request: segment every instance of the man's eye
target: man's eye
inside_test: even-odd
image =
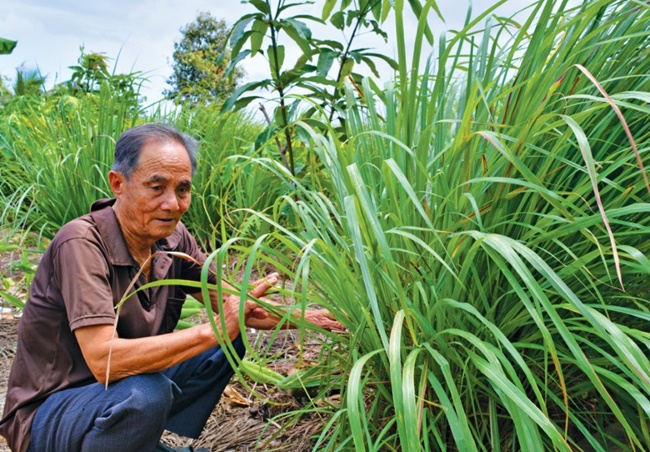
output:
[[[164,188],[161,186],[151,186],[152,190],[156,191],[160,191]]]

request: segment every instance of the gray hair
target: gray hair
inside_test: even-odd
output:
[[[164,143],[173,141],[183,145],[187,152],[191,162],[192,170],[192,174],[195,174],[197,162],[196,155],[198,147],[198,141],[189,135],[180,132],[173,127],[161,124],[150,123],[134,127],[125,131],[119,138],[116,144],[114,162],[111,169],[124,175],[128,181],[132,174],[136,169],[138,165],[140,153],[143,147],[150,142]]]

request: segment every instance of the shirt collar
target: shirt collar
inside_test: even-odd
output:
[[[102,199],[95,202],[91,207],[90,214],[105,244],[108,251],[108,257],[111,264],[128,266],[133,264],[133,259],[130,254],[120,226],[112,207],[116,201],[114,197],[111,199]],[[155,249],[166,251],[171,251],[177,248],[181,239],[180,222],[171,235],[158,241],[154,246]]]

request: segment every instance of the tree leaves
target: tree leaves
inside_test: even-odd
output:
[[[265,34],[268,28],[268,22],[258,19],[253,22],[250,38],[251,44],[251,57],[254,57],[255,55],[260,49],[265,36]]]
[[[322,11],[322,15],[321,16],[322,20],[326,20],[330,15],[331,12],[336,4],[337,0],[326,0],[325,4]]]
[[[229,30],[225,22],[215,18],[208,13],[199,13],[195,21],[182,28],[182,39],[174,44],[173,63],[173,73],[167,82],[172,87],[163,93],[178,103],[186,101],[193,103],[207,103],[226,98],[234,91],[238,81],[243,75],[243,71],[236,69],[237,63],[247,56],[252,51],[240,52],[241,47],[249,36],[255,35],[252,39],[254,43],[262,43],[263,29],[258,25],[258,34],[246,29],[247,24],[255,19],[255,15],[248,15],[238,22],[231,35],[230,42],[237,49],[233,53],[236,57],[231,61],[229,52],[226,46],[228,42]]]
[[[267,50],[267,54],[272,74],[279,74],[284,63],[285,49],[284,45],[279,45],[274,48],[271,44]]]
[[[304,54],[313,54],[310,42],[311,38],[311,31],[303,22],[293,19],[287,19],[279,21],[280,28],[299,46]]]
[[[338,56],[338,52],[328,49],[324,49],[319,55],[316,71],[318,75],[325,77],[328,73],[332,66],[335,59]]]
[[[14,41],[3,38],[0,38],[0,54],[11,54],[17,44],[17,41]]]
[[[235,97],[258,89],[262,86],[277,94],[275,100],[280,106],[274,120],[268,115],[269,129],[283,134],[290,171],[294,174],[292,144],[293,127],[288,117],[287,96],[296,88],[309,91],[310,107],[301,110],[301,120],[307,120],[313,115],[320,115],[325,109],[331,122],[337,114],[342,125],[341,108],[344,82],[349,79],[356,85],[360,84],[363,77],[357,68],[366,67],[378,78],[380,71],[376,62],[387,63],[393,71],[399,69],[398,64],[387,56],[367,48],[353,48],[352,43],[363,33],[371,32],[387,41],[388,34],[381,27],[391,10],[404,8],[404,2],[393,2],[386,0],[364,0],[354,4],[351,0],[326,0],[320,18],[303,13],[299,8],[312,2],[282,2],[274,3],[268,0],[252,0],[247,2],[256,10],[242,17],[235,25],[230,35],[233,59],[227,73],[245,57],[263,55],[268,62],[269,76],[260,84],[247,84],[244,89],[239,90],[224,104],[224,109],[240,108],[258,97],[255,93],[240,102]],[[324,23],[328,20],[335,29],[343,31],[349,36],[346,42],[316,39],[308,23]],[[284,69],[292,63],[284,61],[292,45],[299,46],[301,54],[290,69]],[[417,16],[423,9],[418,0],[409,0],[409,4]],[[304,100],[293,102],[294,107]],[[293,10],[300,12],[291,16]],[[430,32],[426,26],[425,31]]]
[[[240,103],[238,105],[238,99],[241,94],[247,91],[252,91],[264,87],[268,86],[269,82],[268,80],[263,80],[245,84],[236,89],[233,93],[224,103],[222,107],[222,111],[228,111],[228,110],[241,108],[245,106]],[[258,96],[251,96],[245,105],[249,103],[253,100],[260,97]]]

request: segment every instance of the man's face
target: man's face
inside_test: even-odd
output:
[[[118,217],[126,235],[149,246],[158,240],[171,235],[180,219],[189,207],[191,199],[192,168],[189,156],[183,145],[174,141],[161,142],[151,141],[142,148],[137,168],[132,174],[130,180],[126,180],[123,175],[114,172],[110,175],[111,185],[119,203],[119,213]]]

